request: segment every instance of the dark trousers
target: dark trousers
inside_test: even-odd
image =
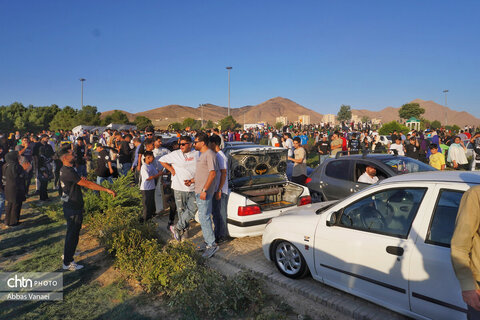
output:
[[[33,170],[29,170],[31,171],[25,173],[25,183],[26,189],[25,187],[26,196],[28,196],[29,188],[31,184],[31,181],[33,177]]]
[[[40,199],[41,200],[48,200],[48,194],[47,190],[48,184],[48,179],[46,179],[43,177],[39,177],[40,185],[39,191]]]
[[[155,189],[151,189],[153,190],[141,190],[142,195],[143,213],[143,221],[146,221],[152,218],[156,210],[155,203]]]
[[[13,226],[18,224],[20,219],[20,215],[22,204],[22,202],[14,202],[6,201],[5,212],[5,224],[9,226]]]
[[[73,258],[79,239],[80,232],[83,220],[83,215],[82,210],[77,210],[73,209],[63,208],[65,218],[67,222],[67,229],[64,248],[64,258],[63,263],[68,266],[74,259]]]

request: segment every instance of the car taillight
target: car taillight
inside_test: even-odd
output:
[[[311,198],[311,196],[303,196],[302,198],[301,196],[298,202],[298,206],[300,206],[310,204],[312,203]]]
[[[305,184],[307,184],[311,182],[313,180],[309,177],[308,176],[305,180]]]
[[[238,207],[238,216],[247,216],[261,213],[261,209],[259,206],[255,205],[251,205],[251,206],[243,206]]]

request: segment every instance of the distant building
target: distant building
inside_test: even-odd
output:
[[[298,119],[298,122],[303,125],[310,125],[310,116],[308,115],[300,115]]]
[[[322,122],[326,123],[335,124],[336,120],[336,116],[333,114],[325,114],[322,118]]]
[[[281,124],[286,125],[288,124],[287,117],[285,116],[279,116],[281,117],[276,117],[276,123],[283,123]]]
[[[352,113],[352,117],[350,121],[352,121],[356,123],[361,122],[361,118],[363,118],[357,115],[353,115]]]

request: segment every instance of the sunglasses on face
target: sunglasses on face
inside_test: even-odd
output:
[[[153,136],[153,134],[146,134],[146,136]]]
[[[183,146],[188,145],[191,143],[181,143],[178,145]]]

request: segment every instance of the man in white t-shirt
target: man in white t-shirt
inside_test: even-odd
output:
[[[377,176],[376,175],[376,169],[374,166],[368,165],[367,165],[364,173],[359,177],[358,182],[362,183],[373,184],[377,182],[379,180]]]
[[[221,141],[218,136],[212,135],[209,140],[209,147],[215,152],[219,170],[215,178],[215,192],[212,203],[212,213],[214,226],[215,242],[218,244],[224,242],[228,238],[227,221],[227,207],[229,194],[228,191],[228,182],[227,159],[224,153],[220,149],[220,145]]]
[[[159,159],[161,165],[166,169],[171,172],[172,177],[171,178],[172,182],[171,187],[174,191],[175,202],[177,207],[178,219],[177,225],[174,227],[179,231],[184,231],[188,226],[188,222],[193,219],[197,210],[195,199],[194,185],[190,186],[185,185],[185,180],[191,180],[195,174],[196,163],[199,157],[199,152],[192,149],[192,142],[190,136],[181,136],[179,142],[180,149],[165,155]],[[169,230],[173,225],[173,220],[169,220]]]
[[[163,139],[160,135],[155,138],[153,153],[154,157],[154,164],[159,173],[163,173],[164,169],[159,160],[162,156],[171,152],[166,148],[162,147]],[[160,178],[157,183],[155,190],[155,201],[156,213],[159,213],[164,210],[165,206],[164,204],[165,198],[163,188],[163,184],[162,175],[160,175]],[[174,220],[174,211],[171,211],[170,221]]]
[[[288,149],[288,157],[294,157],[294,147],[292,138],[290,133],[286,132],[288,133],[284,133],[284,141],[285,139],[283,146],[284,148]]]
[[[397,136],[395,143],[392,143],[389,148],[389,149],[394,155],[394,151],[392,150],[396,150],[397,151],[397,155],[404,156],[405,154],[405,148],[403,144],[400,136]]]

